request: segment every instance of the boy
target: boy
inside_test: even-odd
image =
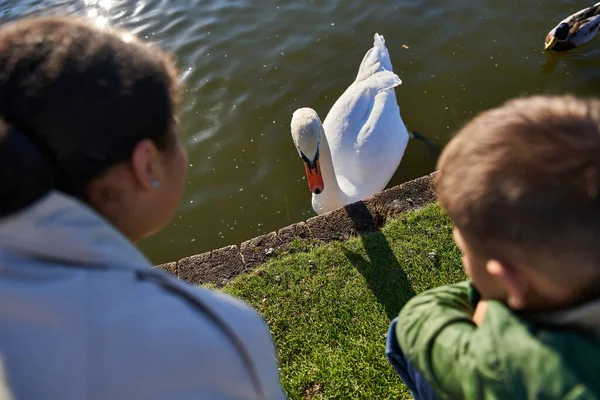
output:
[[[454,237],[463,255],[463,265],[471,282],[442,287],[420,294],[406,304],[390,327],[386,352],[388,358],[416,399],[600,399],[600,101],[561,97],[537,97],[509,101],[504,106],[483,113],[468,124],[451,140],[440,157],[436,185],[439,202],[455,224]]]

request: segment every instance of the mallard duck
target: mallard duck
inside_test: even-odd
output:
[[[566,51],[582,45],[595,37],[600,27],[600,2],[590,7],[584,9],[568,17],[562,21],[553,29],[547,35],[545,41],[545,50]]]

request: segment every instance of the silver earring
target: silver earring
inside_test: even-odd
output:
[[[153,188],[157,189],[159,187],[159,183],[157,179],[154,179],[152,182],[152,184]]]

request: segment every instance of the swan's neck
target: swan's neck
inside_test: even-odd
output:
[[[343,206],[345,203],[346,194],[342,190],[339,183],[333,166],[330,148],[323,128],[321,126],[321,134],[319,148],[319,156],[321,172],[323,179],[324,189],[322,193],[318,195],[313,194],[313,206],[318,214]],[[322,211],[317,210],[319,207]]]

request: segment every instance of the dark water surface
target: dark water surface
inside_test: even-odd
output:
[[[565,55],[543,53],[543,40],[547,32],[564,17],[592,3],[583,1],[565,0],[530,1],[470,0],[383,0],[376,2],[361,0],[228,0],[0,0],[0,23],[35,14],[72,14],[93,16],[99,22],[124,27],[143,38],[154,41],[175,54],[186,85],[182,119],[184,138],[190,158],[189,178],[181,208],[170,226],[159,234],[138,244],[157,264],[245,240],[313,216],[304,169],[290,138],[289,123],[294,110],[303,106],[314,107],[323,119],[336,99],[354,79],[361,60],[377,31],[385,36],[395,70],[404,82],[396,91],[403,118],[409,129],[418,131],[443,146],[451,134],[475,114],[515,96],[538,93],[598,94],[600,89],[600,39]],[[395,185],[433,171],[436,161],[421,142],[409,143],[404,159],[389,185]]]

